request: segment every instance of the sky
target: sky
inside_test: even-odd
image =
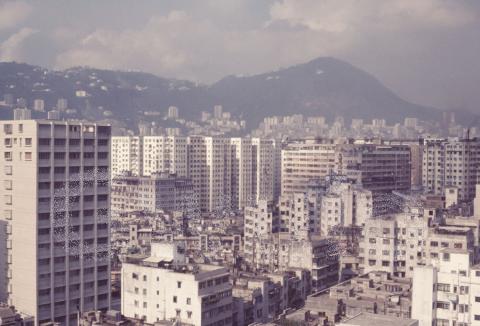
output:
[[[146,71],[160,76],[211,83],[231,74],[251,75],[302,63],[321,56],[329,56],[344,60],[372,74],[402,97],[416,103],[446,109],[462,109],[480,113],[480,1],[476,0],[56,0],[18,1],[0,0],[0,61],[24,62],[54,69],[62,69],[74,66],[89,66],[97,68]]]

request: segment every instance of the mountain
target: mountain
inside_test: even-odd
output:
[[[134,127],[138,121],[154,119],[151,114],[147,117],[144,112],[157,112],[163,116],[171,105],[179,107],[181,117],[192,120],[198,120],[201,111],[211,111],[214,105],[220,104],[234,116],[246,119],[249,130],[254,128],[267,116],[301,113],[307,116],[323,115],[329,120],[341,114],[347,121],[352,118],[362,118],[368,120],[375,118],[384,118],[389,122],[400,122],[406,117],[417,117],[425,120],[440,119],[441,111],[407,102],[399,97],[371,75],[343,61],[326,57],[276,71],[247,77],[229,76],[211,85],[202,85],[188,81],[162,78],[148,73],[125,71],[113,71],[79,67],[60,71],[54,71],[26,64],[10,63],[0,63],[0,95],[9,93],[26,99],[30,106],[35,98],[45,99],[47,109],[53,108],[58,98],[67,98],[70,108],[78,110],[73,116],[99,120],[109,117]],[[12,114],[5,109],[0,109],[0,118],[9,118]]]

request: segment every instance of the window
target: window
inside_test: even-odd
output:
[[[186,300],[186,304],[189,305],[191,304],[191,298],[187,298]]]
[[[435,303],[435,307],[438,309],[447,309],[448,311],[449,307],[449,303],[447,302],[438,301]]]
[[[177,288],[181,288],[182,282],[181,281],[177,281]]]
[[[139,292],[139,288],[135,287],[134,290],[135,294],[138,294]]]
[[[469,311],[469,306],[466,304],[460,304],[459,307],[459,312],[462,313],[468,313]]]
[[[25,152],[25,160],[27,161],[31,161],[32,159],[32,152]]]
[[[460,292],[458,293],[463,294],[468,294],[469,292],[469,287],[467,286],[460,286]]]
[[[480,321],[480,315],[474,315],[474,320],[479,321]]]
[[[11,205],[12,203],[12,195],[4,195],[4,200],[6,205]]]
[[[443,260],[445,261],[449,261],[450,259],[450,254],[448,253],[443,253]]]
[[[143,275],[143,281],[147,281],[147,276],[145,275]]]
[[[6,175],[12,175],[13,169],[12,171],[12,166],[8,166],[8,165],[4,167],[5,176]]]
[[[177,303],[177,296],[173,296],[173,303]]]
[[[147,302],[143,302],[143,308],[147,308]]]
[[[139,303],[138,300],[135,300],[134,302],[134,306],[137,307],[138,307]]]
[[[475,297],[475,302],[480,302],[480,297],[475,296],[477,297]]]
[[[147,293],[147,289],[143,289],[143,295],[146,295]]]
[[[370,238],[369,241],[369,243],[375,244],[376,243],[376,239],[374,238]]]
[[[12,152],[5,152],[4,155],[4,159],[7,161],[12,161]]]
[[[446,292],[450,292],[450,285],[448,284],[438,283],[437,286],[437,291]]]
[[[190,318],[192,317],[192,311],[187,311],[187,317]]]
[[[12,180],[5,180],[4,182],[4,186],[5,190],[11,190],[12,188]]]

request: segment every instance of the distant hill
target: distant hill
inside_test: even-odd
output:
[[[71,116],[98,120],[107,117],[123,122],[133,127],[138,121],[147,120],[144,111],[160,112],[163,116],[171,105],[179,107],[181,118],[198,120],[201,111],[211,111],[213,106],[219,104],[235,116],[245,118],[249,129],[254,128],[267,116],[301,113],[307,116],[323,115],[329,120],[338,115],[344,116],[347,121],[352,118],[362,118],[368,120],[375,118],[384,118],[389,122],[400,122],[406,117],[417,117],[425,120],[440,119],[441,111],[407,102],[399,97],[371,75],[345,62],[332,58],[319,58],[307,63],[272,72],[246,77],[229,76],[211,85],[202,85],[187,81],[161,78],[147,73],[103,70],[88,68],[73,68],[62,71],[53,71],[31,65],[14,63],[0,63],[0,97],[7,93],[27,99],[29,107],[37,97],[46,100],[46,110],[54,107],[58,98],[67,98],[70,108],[78,110]],[[10,118],[11,112],[3,108],[0,112],[0,118]],[[76,91],[85,91],[88,97],[77,96]],[[468,114],[464,117],[470,119]]]

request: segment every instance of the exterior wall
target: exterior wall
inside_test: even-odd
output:
[[[307,142],[289,144],[282,151],[282,155],[281,162],[282,166],[281,171],[281,195],[291,194],[295,192],[306,192],[308,183],[313,179],[325,179],[335,168],[335,153],[336,145],[332,144],[324,144],[306,141]]]
[[[126,176],[116,178],[112,183],[112,214],[116,216],[126,215],[130,212],[139,211],[155,212],[164,211],[181,211],[187,213],[187,211],[195,209],[194,207],[189,207],[189,205],[195,206],[194,197],[193,185],[190,179],[168,174],[161,174],[148,177],[136,177]]]
[[[128,173],[137,176],[143,175],[143,137],[137,136],[120,136],[116,137],[112,137],[111,153],[111,161],[112,169],[111,167],[112,178]]]
[[[446,186],[454,186],[458,188],[460,200],[469,200],[474,198],[479,170],[480,142],[476,139],[469,140],[449,139],[429,140],[424,141],[423,156],[423,164],[422,179],[424,191],[438,195],[443,195]]]
[[[0,157],[1,174],[0,182],[3,186],[8,184],[0,209],[12,229],[7,241],[9,268],[8,274],[9,304],[15,305],[18,310],[35,317],[36,322],[55,320],[67,325],[76,323],[77,306],[82,310],[107,309],[110,305],[110,238],[109,188],[110,170],[110,127],[92,124],[47,121],[46,120],[0,121],[0,139],[2,146]],[[85,247],[75,246],[76,240],[83,240]]]
[[[225,325],[231,325],[232,319],[232,308],[231,285],[229,281],[229,274],[227,268],[212,268],[208,271],[201,271],[197,274],[177,272],[173,270],[127,263],[122,265],[122,315],[133,318],[143,318],[148,324],[164,320],[174,320],[193,325],[210,325],[223,319]]]
[[[420,266],[415,269],[413,280],[412,307],[412,318],[419,319],[419,326],[442,325],[480,325],[480,271],[477,266],[472,266],[471,256],[468,251],[445,249],[442,252],[440,257],[429,266]]]

